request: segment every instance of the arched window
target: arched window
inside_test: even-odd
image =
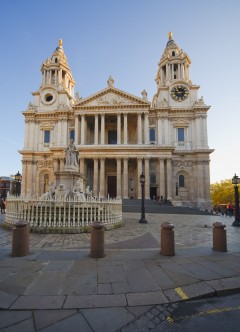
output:
[[[48,174],[44,174],[43,181],[43,191],[45,194],[48,190],[49,184],[49,175]]]
[[[179,178],[179,187],[184,187],[185,185],[185,179],[183,175],[180,175]]]

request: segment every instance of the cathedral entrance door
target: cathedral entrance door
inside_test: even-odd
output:
[[[155,187],[151,186],[150,189],[150,197],[152,200],[156,200],[157,198],[157,189],[155,185]]]
[[[116,197],[117,187],[117,177],[115,176],[108,176],[108,193],[110,198],[114,198]]]

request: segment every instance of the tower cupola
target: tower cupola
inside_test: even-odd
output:
[[[73,78],[72,74],[68,65],[67,58],[64,52],[62,44],[62,39],[59,39],[58,47],[54,51],[51,57],[46,60],[42,65],[41,69],[42,75],[42,84],[41,88],[49,87],[53,87],[58,90],[66,90],[73,99],[74,97],[74,90],[75,82]]]
[[[191,61],[187,54],[181,49],[173,39],[172,32],[169,32],[168,39],[165,49],[158,65],[158,71],[155,79],[158,87],[162,87],[166,86],[166,87],[177,81],[183,81],[186,83],[190,83],[189,70],[190,65]]]

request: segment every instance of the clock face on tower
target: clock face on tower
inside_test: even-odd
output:
[[[189,91],[187,87],[182,85],[176,85],[178,86],[174,86],[171,91],[171,97],[176,101],[181,101],[185,100],[188,96],[189,95]]]

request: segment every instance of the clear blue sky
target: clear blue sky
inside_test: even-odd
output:
[[[31,92],[37,90],[41,83],[40,65],[46,58],[51,56],[58,43],[59,38],[63,38],[63,45],[76,85],[75,92],[78,91],[82,97],[86,97],[106,87],[109,74],[114,78],[116,87],[137,96],[141,96],[141,90],[146,89],[150,101],[156,91],[155,76],[157,72],[159,60],[164,50],[168,37],[168,32],[172,30],[174,40],[190,57],[192,61],[190,74],[193,83],[201,86],[199,97],[203,96],[206,104],[211,105],[208,115],[208,127],[209,147],[216,150],[211,156],[211,183],[230,178],[236,173],[240,176],[240,69],[239,61],[240,49],[240,0],[204,0],[200,1],[188,0],[175,1],[159,0],[45,0],[38,1],[26,0],[0,0],[0,36],[1,50],[0,54],[1,74],[0,94],[1,120],[1,151],[0,174],[7,176],[21,170],[21,155],[17,152],[23,148],[24,126],[24,118],[21,113],[32,99]]]

